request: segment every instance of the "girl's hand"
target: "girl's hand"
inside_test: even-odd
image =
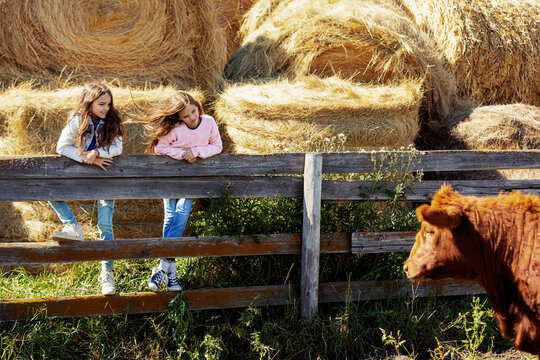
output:
[[[87,164],[92,165],[96,159],[98,157],[99,153],[97,149],[93,149],[93,150],[85,152],[83,152],[83,163]]]
[[[108,166],[112,164],[113,162],[113,160],[109,158],[105,158],[97,157],[93,162],[92,164],[97,166],[106,171],[105,165],[106,166]]]
[[[182,157],[182,158],[186,160],[190,163],[192,163],[196,161],[196,156],[194,156],[192,151],[191,149],[187,149],[189,150],[185,151]]]

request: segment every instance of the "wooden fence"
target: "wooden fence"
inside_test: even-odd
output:
[[[64,157],[0,157],[0,201],[176,198],[180,197],[197,198],[220,197],[225,189],[232,189],[230,197],[304,197],[303,234],[256,235],[133,239],[57,243],[53,241],[12,243],[0,243],[0,264],[58,263],[101,260],[136,259],[167,257],[240,256],[283,254],[301,254],[301,283],[296,285],[281,285],[185,290],[188,307],[193,310],[286,304],[292,298],[299,298],[302,316],[315,315],[319,303],[383,299],[405,293],[409,296],[423,296],[435,290],[439,296],[483,293],[476,284],[446,280],[416,284],[407,280],[319,283],[319,254],[324,253],[367,253],[409,251],[414,241],[414,233],[408,232],[320,234],[320,210],[322,201],[365,201],[365,188],[378,189],[371,195],[370,200],[387,200],[387,191],[395,188],[391,182],[378,182],[376,187],[369,181],[322,180],[322,174],[365,173],[385,168],[390,163],[404,171],[443,172],[507,169],[540,168],[540,151],[479,152],[471,151],[435,151],[415,154],[407,152],[249,155],[224,154],[190,164],[163,156],[139,155],[124,155],[115,159],[114,165],[105,172],[97,168],[80,164]],[[63,317],[162,312],[176,293],[172,292],[158,292],[29,299],[0,300],[0,321],[23,320],[32,317],[37,312],[43,312],[50,317]],[[540,180],[424,180],[414,185],[407,201],[428,202],[444,181],[464,195],[496,195],[501,192],[516,190],[540,195]]]

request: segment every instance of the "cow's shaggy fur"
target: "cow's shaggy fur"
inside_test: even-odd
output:
[[[430,206],[423,205],[417,209],[417,216],[422,223],[422,227],[416,238],[416,242],[404,267],[408,276],[415,279],[452,277],[477,281],[485,290],[491,303],[502,334],[512,340],[516,348],[540,356],[540,197],[517,192],[491,197],[462,196],[446,184],[436,194]]]

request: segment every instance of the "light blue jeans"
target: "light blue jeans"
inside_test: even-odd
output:
[[[97,208],[98,220],[97,224],[99,232],[100,240],[114,240],[112,220],[114,211],[114,200],[97,200]],[[74,215],[65,201],[49,201],[50,206],[54,209],[63,225],[74,223],[78,223]],[[102,269],[108,271],[112,270],[115,262],[111,260],[104,260],[102,263]]]
[[[187,223],[194,199],[189,199],[182,198],[178,199],[163,199],[164,207],[164,213],[163,236],[165,238],[178,237],[182,237],[185,228]],[[163,259],[170,262],[175,260],[174,258],[165,258]]]

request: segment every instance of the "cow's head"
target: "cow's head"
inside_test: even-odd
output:
[[[415,243],[408,258],[405,263],[404,270],[409,278],[417,280],[423,280],[427,278],[437,279],[447,277],[456,277],[456,268],[462,266],[464,262],[459,243],[463,241],[463,232],[458,230],[464,219],[462,207],[459,201],[461,197],[457,192],[452,191],[450,186],[443,186],[436,194],[431,205],[423,205],[418,208],[416,213],[421,225],[421,230],[417,233]]]

